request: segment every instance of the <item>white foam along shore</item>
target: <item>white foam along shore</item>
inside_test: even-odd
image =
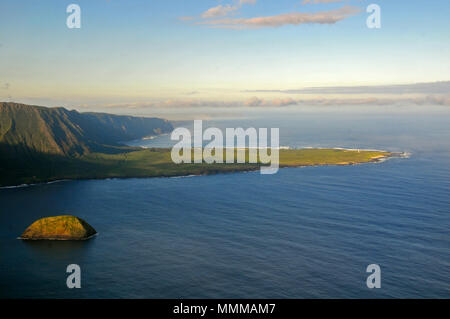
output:
[[[299,148],[294,147],[289,149],[301,150],[302,149],[334,149],[338,150],[355,151],[362,151],[381,152],[385,152],[393,154],[395,156],[391,156],[388,158],[396,157],[407,158],[411,157],[412,153],[408,152],[393,152],[385,150],[378,149],[358,148],[354,148],[334,147],[326,147],[308,146],[305,146],[301,147],[297,147]]]
[[[59,183],[60,182],[71,181],[71,179],[60,179],[62,180],[57,180],[53,181],[36,183],[27,184],[23,184],[10,186],[6,186],[0,187],[0,189],[7,189],[22,188],[36,186],[44,185],[49,184]]]

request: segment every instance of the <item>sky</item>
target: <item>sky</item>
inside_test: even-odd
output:
[[[365,104],[377,105],[400,102],[404,103],[450,105],[450,0],[370,0],[193,0],[187,1],[163,0],[57,0],[35,1],[0,0],[0,100],[79,109],[100,110],[187,107],[258,107],[271,106]],[[81,8],[81,28],[69,29],[65,23],[69,14],[66,9],[72,2]],[[370,15],[365,9],[372,3],[379,5],[381,12],[381,28],[367,28],[366,21]]]

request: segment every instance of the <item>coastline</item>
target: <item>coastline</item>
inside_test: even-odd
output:
[[[0,190],[7,189],[23,188],[57,183],[66,181],[91,180],[127,179],[138,178],[182,178],[204,176],[212,175],[236,173],[253,172],[259,170],[262,165],[260,164],[255,164],[251,167],[248,167],[248,163],[242,164],[221,164],[224,165],[235,165],[231,170],[223,169],[227,166],[224,166],[219,169],[207,171],[199,174],[185,173],[178,173],[153,175],[137,174],[135,175],[131,174],[124,176],[110,176],[112,175],[72,178],[61,178],[34,183],[25,183],[14,185],[10,185],[0,186]],[[359,152],[379,152],[385,154],[375,156],[366,161],[359,162],[353,161],[345,161],[332,163],[318,164],[287,164],[279,163],[279,169],[286,168],[317,167],[324,166],[348,166],[373,163],[381,163],[393,158],[407,158],[412,154],[405,152],[392,152],[381,150],[364,150],[360,149]],[[356,149],[334,148],[303,148],[299,149],[289,149],[292,151],[315,150],[336,150],[356,152]],[[199,164],[202,165],[210,165],[208,164]]]

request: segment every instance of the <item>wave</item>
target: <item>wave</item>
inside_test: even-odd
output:
[[[301,147],[296,147],[293,149],[334,149],[339,150],[358,151],[369,151],[384,152],[388,152],[390,151],[378,149],[362,148],[355,148],[337,147],[328,147],[310,146],[303,146]]]
[[[62,180],[58,180],[46,182],[38,183],[24,184],[12,186],[6,186],[0,187],[0,189],[7,189],[22,188],[36,186],[44,185],[48,184],[52,184],[67,181],[71,181],[68,179],[60,179]]]
[[[213,149],[221,150],[234,149],[238,150],[247,149],[271,149],[288,150],[292,148],[289,146],[268,147],[247,147],[249,146],[241,147],[225,147],[227,146],[221,147],[208,147],[204,146],[200,149]],[[199,147],[190,147],[194,150],[195,149],[199,149],[201,148]],[[183,148],[183,146],[175,148],[174,146],[175,149],[179,149]],[[185,147],[189,147],[189,145],[188,145]],[[167,148],[172,148],[170,147],[169,147]]]
[[[404,152],[400,153],[399,157],[404,158],[410,158],[412,155],[412,153],[408,152]]]
[[[203,176],[200,174],[193,174],[189,175],[175,176],[167,177],[172,179],[187,178],[194,177]]]

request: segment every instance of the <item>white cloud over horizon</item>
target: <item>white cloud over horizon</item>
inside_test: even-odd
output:
[[[321,11],[312,13],[300,12],[295,12],[270,16],[247,18],[230,18],[216,19],[194,22],[198,25],[204,25],[215,28],[240,29],[255,29],[267,27],[280,27],[286,25],[318,24],[334,24],[340,21],[353,16],[361,12],[360,8],[352,6],[345,6],[337,9],[326,11]]]
[[[343,95],[352,94],[399,94],[450,94],[450,81],[439,81],[437,82],[416,83],[408,84],[380,85],[366,86],[345,86],[323,87],[310,87],[298,89],[293,89],[279,90],[275,89],[255,90],[246,90],[243,92],[252,93],[273,93],[296,94],[345,94]]]
[[[160,109],[193,108],[229,108],[250,107],[254,108],[263,107],[310,106],[332,106],[359,105],[378,106],[401,105],[427,105],[450,106],[450,81],[437,82],[371,86],[335,87],[316,87],[293,90],[249,90],[241,91],[240,97],[231,98],[228,94],[232,94],[233,92],[224,93],[224,99],[208,98],[203,94],[208,92],[191,91],[183,92],[172,98],[155,100],[142,98],[138,101],[133,101],[131,97],[129,103],[125,97],[119,102],[101,102],[109,99],[98,98],[95,102],[86,103],[81,101],[77,102],[65,100],[54,100],[34,98],[19,98],[17,102],[34,104],[38,101],[49,106],[65,106],[77,104],[80,108],[100,109],[104,110],[113,109],[135,109],[156,108]],[[10,86],[5,86],[4,89]]]
[[[382,98],[376,97],[329,98],[320,97],[307,99],[305,98],[296,99],[291,97],[285,98],[280,98],[266,99],[255,96],[242,100],[229,101],[217,100],[185,99],[171,99],[162,101],[107,104],[102,104],[90,105],[92,104],[78,105],[81,107],[92,108],[94,107],[104,109],[138,109],[153,108],[158,109],[171,108],[234,108],[249,107],[256,108],[298,106],[327,106],[331,107],[338,106],[390,106],[401,105],[405,106],[410,105],[423,106],[427,105],[444,106],[450,106],[450,95],[426,95],[428,96],[416,97]]]

